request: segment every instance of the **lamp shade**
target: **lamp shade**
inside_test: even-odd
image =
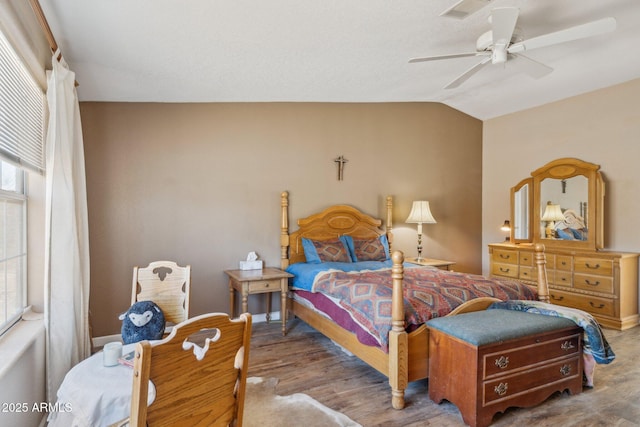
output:
[[[541,219],[543,221],[559,221],[564,220],[564,216],[560,207],[560,205],[550,203],[546,205],[545,211]]]
[[[511,220],[505,220],[502,226],[501,225],[501,230],[506,232],[511,230],[510,221]]]
[[[414,201],[412,207],[411,211],[407,219],[406,218],[406,223],[415,223],[419,224],[428,223],[437,223],[430,211],[429,202],[427,201]]]

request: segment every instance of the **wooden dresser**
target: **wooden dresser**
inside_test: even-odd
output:
[[[572,395],[582,392],[581,328],[568,319],[508,310],[494,309],[447,317],[437,318],[426,323],[429,328],[429,397],[438,404],[445,399],[458,406],[465,423],[473,427],[483,427],[490,424],[494,415],[511,407],[528,407],[540,404],[555,392],[560,392],[568,388]]]
[[[568,249],[548,248],[545,250],[547,275],[551,303],[580,309],[591,313],[602,326],[615,329],[622,330],[637,326],[639,321],[638,302],[638,254],[603,251],[583,251]],[[523,244],[498,243],[489,245],[490,261],[490,275],[517,279],[536,286],[536,270],[534,260],[535,251],[533,245]]]

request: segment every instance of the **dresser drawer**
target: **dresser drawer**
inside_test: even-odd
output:
[[[557,285],[571,287],[573,282],[572,277],[572,273],[569,271],[556,270],[553,275],[549,275],[548,279],[550,283]]]
[[[488,379],[493,376],[505,374],[514,371],[529,367],[533,367],[537,365],[556,358],[568,356],[577,353],[580,347],[578,341],[581,337],[577,332],[576,334],[544,341],[537,343],[538,339],[509,344],[509,349],[490,353],[483,356],[483,379]]]
[[[607,293],[613,293],[613,281],[612,277],[592,275],[578,274],[576,273],[574,277],[574,287],[576,288],[593,291]]]
[[[554,289],[550,289],[550,303],[580,309],[588,312],[592,314],[598,314],[602,315],[613,316],[615,311],[613,299],[604,298],[587,295],[565,292]]]
[[[275,290],[280,290],[280,279],[275,279],[273,280],[267,280],[255,281],[249,282],[249,293],[271,292]]]
[[[483,400],[482,405],[485,406],[494,402],[507,399],[514,398],[535,389],[552,384],[556,384],[561,381],[569,381],[579,376],[581,377],[579,355],[563,359],[535,369],[529,370],[513,375],[507,375],[491,381],[487,381],[483,383]]]
[[[491,268],[492,268],[491,274],[495,276],[503,276],[513,278],[518,278],[518,264],[513,264],[493,263]]]
[[[529,252],[521,251],[519,255],[519,263],[520,265],[529,266],[533,266],[534,264],[534,254]]]
[[[556,255],[556,260],[555,267],[557,270],[568,271],[572,271],[573,260],[573,256],[561,255]]]
[[[613,261],[609,259],[594,258],[580,257],[575,257],[574,262],[574,270],[576,273],[593,274],[607,276],[612,276],[613,272]]]
[[[518,264],[518,252],[514,251],[507,250],[495,249],[492,254],[492,258],[495,263]]]
[[[534,281],[537,280],[537,268],[533,267],[524,266],[520,266],[519,271],[519,279],[524,280],[530,281]]]

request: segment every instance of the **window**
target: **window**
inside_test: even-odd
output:
[[[25,172],[20,168],[4,161],[0,161],[1,182],[0,189],[0,334],[18,320],[26,304],[26,197],[24,193]]]
[[[26,298],[27,280],[27,196],[26,168],[40,172],[44,171],[44,159],[43,144],[46,108],[46,101],[44,93],[30,74],[4,36],[0,31],[0,335],[19,319],[27,302]]]

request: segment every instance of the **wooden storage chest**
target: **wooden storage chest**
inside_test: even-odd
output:
[[[555,392],[568,389],[573,395],[582,392],[582,352],[581,341],[582,329],[572,321],[564,318],[499,309],[492,309],[430,320],[427,324],[429,328],[429,397],[439,404],[444,398],[457,406],[465,423],[473,427],[489,426],[494,415],[511,407],[527,407],[539,404]]]

